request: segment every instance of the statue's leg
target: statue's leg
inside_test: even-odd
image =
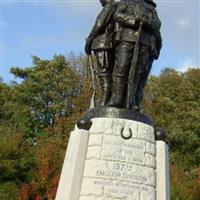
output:
[[[138,106],[140,105],[143,98],[144,93],[144,89],[146,85],[151,69],[153,64],[154,59],[150,59],[146,66],[144,71],[141,77],[141,79],[136,92],[136,105]]]
[[[111,72],[113,67],[111,61],[110,63],[109,57],[110,55],[108,51],[95,51],[95,55],[97,59],[98,73],[98,77],[100,82],[101,92],[101,101],[100,105],[103,106],[105,106],[108,102],[110,98],[111,94],[111,89],[112,81]]]
[[[139,111],[140,104],[143,98],[143,92],[148,79],[148,78],[152,65],[153,62],[151,61],[150,63],[150,58],[149,50],[150,52],[149,46],[142,45],[140,48],[139,52],[137,65],[135,75],[134,85],[135,87],[135,104],[134,106],[136,110],[138,109]]]
[[[120,107],[120,108],[125,107],[125,103],[127,92],[127,86],[129,70],[131,65],[131,60],[132,60],[134,44],[132,43],[126,42],[122,42],[117,46],[116,51],[116,60],[114,69],[113,74],[113,82],[112,95],[111,99],[109,103],[109,106]]]

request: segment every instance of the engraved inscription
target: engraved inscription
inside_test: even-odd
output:
[[[147,194],[152,194],[153,190],[154,192],[154,187],[148,187],[133,183],[129,182],[112,180],[106,179],[94,179],[96,178],[88,179],[86,178],[84,181],[84,185],[92,186],[93,190],[94,191],[90,194],[96,195],[100,193],[100,190],[104,197],[121,198],[125,197],[127,200],[127,198],[133,200],[139,200],[139,196],[140,196],[142,192],[142,195]],[[85,193],[81,193],[85,195],[87,194]],[[96,188],[98,190],[95,192]],[[87,188],[84,190],[88,190]]]
[[[94,180],[94,183],[95,185],[104,186],[104,195],[106,196],[110,196],[114,198],[130,197],[133,199],[138,199],[139,197],[139,192],[141,189],[140,185],[135,184],[121,181],[105,180],[101,179],[103,180]]]
[[[121,161],[132,163],[144,164],[145,160],[145,154],[144,156],[145,150],[145,145],[144,141],[133,139],[135,140],[123,140],[122,138],[113,136],[105,136],[104,139],[101,156],[101,158],[106,160]]]
[[[104,161],[96,160],[94,163],[94,160],[87,160],[86,164],[85,165],[85,169],[84,176],[88,177],[105,178],[116,179],[126,181],[130,181],[136,183],[141,183],[149,185],[155,185],[155,170],[152,168],[150,168],[142,166],[138,166],[130,164],[108,161]]]

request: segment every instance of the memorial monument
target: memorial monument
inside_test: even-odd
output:
[[[151,0],[121,0],[119,3],[112,0],[99,0],[103,7],[86,41],[85,51],[89,58],[89,62],[91,66],[94,92],[91,101],[91,106],[77,123],[74,130],[71,134],[58,188],[56,200],[115,200],[119,199],[128,200],[169,200],[169,176],[168,147],[166,141],[166,135],[163,129],[159,129],[154,127],[152,119],[140,111],[140,105],[143,98],[143,91],[147,81],[154,60],[158,59],[162,45],[162,40],[160,32],[161,23],[156,11],[156,4]],[[101,95],[101,99],[99,103],[95,101],[95,92],[96,88],[95,77],[92,60],[93,52],[96,59],[97,67],[97,75],[100,83]]]

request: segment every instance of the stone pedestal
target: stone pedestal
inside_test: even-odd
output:
[[[156,160],[156,169],[157,173],[156,188],[157,188],[156,197],[157,200],[169,200],[170,198],[170,194],[169,169],[169,153],[168,145],[163,141],[156,141],[156,153],[157,151]]]
[[[80,191],[83,174],[84,167],[85,163],[85,159],[87,148],[89,133],[88,131],[82,130],[78,130],[76,129],[75,131],[71,132],[70,140],[69,141],[67,151],[64,162],[61,175],[60,177],[59,186],[57,191],[56,200],[78,200]]]
[[[88,131],[79,129],[76,127],[74,132],[71,133],[71,135],[65,160],[57,193],[56,200],[141,200],[156,200],[156,195],[158,200],[169,200],[160,193],[158,194],[155,193],[164,189],[163,180],[157,178],[155,174],[163,175],[163,166],[159,168],[162,172],[157,172],[157,167],[161,165],[158,161],[156,167],[156,144],[154,130],[153,126],[149,123],[144,123],[139,120],[123,119],[109,117],[105,118],[98,117],[92,119],[92,126]],[[157,187],[163,187],[158,190]],[[156,180],[159,181],[156,185]]]
[[[136,121],[122,119],[102,118],[96,118],[92,120],[94,125],[91,127],[85,164],[82,185],[80,193],[80,200],[113,200],[117,199],[136,200],[155,200],[156,190],[155,191],[156,183],[156,171],[155,173],[156,163],[155,157],[156,155],[156,151],[153,127]],[[122,137],[128,138],[126,140]]]

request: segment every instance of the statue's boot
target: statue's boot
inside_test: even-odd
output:
[[[102,93],[101,101],[100,105],[102,106],[106,106],[108,103],[110,99],[111,95],[111,84],[112,86],[111,79],[111,75],[107,75],[107,76],[98,77],[100,78],[100,85]]]
[[[118,78],[114,78],[113,83],[113,87],[112,96],[108,104],[108,106],[116,107],[121,108],[125,107],[126,91],[127,85],[126,81],[127,82],[123,77],[116,77]]]
[[[140,112],[141,109],[140,108],[141,96],[137,93],[135,93],[135,100],[133,105],[132,108],[134,111]]]
[[[141,111],[140,106],[136,105],[133,105],[132,108],[132,110],[139,112]]]
[[[134,104],[132,108],[133,108],[133,110],[140,112],[141,110],[140,105],[143,98],[144,90],[144,89],[146,82],[145,84],[139,83],[137,89],[134,93],[135,95],[135,99]]]

